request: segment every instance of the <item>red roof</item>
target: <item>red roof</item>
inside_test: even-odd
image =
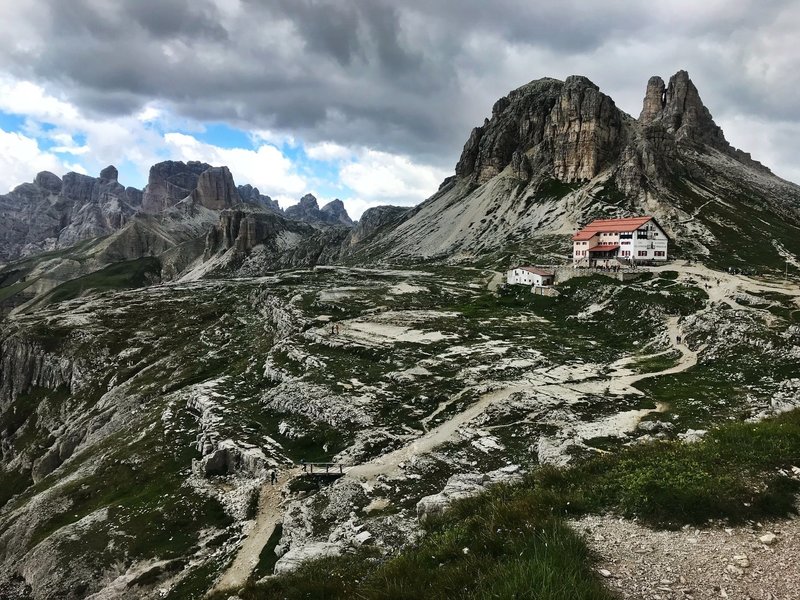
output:
[[[621,246],[618,244],[602,244],[589,248],[589,252],[599,252],[612,251],[617,249]]]
[[[587,240],[599,233],[628,232],[633,232],[654,218],[651,216],[638,217],[618,219],[614,219],[594,220],[579,231],[573,236],[573,240]]]
[[[516,269],[527,271],[541,276],[548,277],[553,277],[555,273],[546,270],[535,267],[524,266],[520,266],[515,268]]]
[[[575,241],[583,241],[588,240],[597,235],[598,231],[591,231],[581,230],[574,235],[572,239]]]

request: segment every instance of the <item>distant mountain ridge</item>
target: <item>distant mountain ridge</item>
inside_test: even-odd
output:
[[[0,198],[0,261],[12,263],[0,270],[0,290],[15,286],[0,297],[13,307],[39,301],[64,282],[115,262],[157,257],[160,279],[192,279],[230,274],[259,275],[279,269],[320,264],[366,264],[426,261],[484,263],[500,268],[513,262],[562,262],[569,249],[569,236],[592,218],[654,215],[672,237],[671,256],[701,258],[714,266],[783,270],[787,261],[800,263],[800,187],[779,178],[745,152],[731,147],[685,71],[679,71],[666,83],[658,76],[648,80],[639,119],[625,113],[586,76],[535,79],[496,101],[486,121],[472,130],[454,170],[435,194],[414,208],[383,206],[371,208],[354,224],[340,199],[321,207],[310,193],[285,210],[251,185],[237,186],[230,169],[199,162],[164,161],[152,167],[145,191],[119,185],[115,168],[109,166],[96,178],[70,173],[61,179],[47,172]]]
[[[215,167],[203,162],[164,161],[151,167],[147,186],[142,190],[121,185],[118,181],[118,171],[113,165],[103,169],[97,178],[72,172],[61,178],[50,172],[40,172],[32,182],[19,185],[7,195],[0,195],[0,262],[7,262],[42,252],[68,247],[87,239],[109,235],[121,229],[138,214],[158,215],[167,211],[189,198],[199,206],[218,211],[239,207],[253,210],[268,209],[293,219],[321,226],[341,225],[350,227],[354,225],[340,199],[331,201],[320,209],[314,196],[308,193],[301,201],[313,206],[313,210],[289,208],[289,213],[283,211],[277,202],[250,185],[236,186],[228,166]]]

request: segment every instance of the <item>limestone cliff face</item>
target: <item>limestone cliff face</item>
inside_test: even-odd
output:
[[[153,214],[161,212],[183,200],[196,189],[199,177],[212,165],[196,161],[190,161],[186,163],[178,161],[165,161],[152,166],[150,170],[148,183],[144,191],[142,203],[142,211]]]
[[[218,225],[210,230],[207,239],[207,255],[219,250],[227,250],[233,248],[241,252],[246,252],[251,250],[256,246],[270,241],[291,226],[287,221],[271,214],[265,213],[249,212],[241,210],[229,210],[221,213]]]
[[[239,195],[243,202],[266,208],[281,213],[283,212],[277,200],[274,200],[269,196],[261,194],[258,188],[256,188],[249,184],[239,185],[238,188]]]
[[[392,206],[389,205],[370,208],[363,213],[360,220],[351,234],[349,241],[350,245],[356,245],[379,233],[382,229],[389,228],[402,220],[412,209],[408,207]]]
[[[6,334],[0,342],[0,406],[4,406],[20,395],[28,392],[37,387],[53,390],[63,387],[72,392],[79,386],[81,369],[74,361],[49,352],[45,347],[35,342]]]
[[[668,133],[674,136],[676,141],[693,141],[706,144],[723,151],[729,151],[730,147],[722,131],[713,120],[710,112],[701,100],[697,89],[686,71],[680,71],[670,78],[669,85],[665,86],[663,79],[657,76],[651,77],[648,82],[639,122],[644,128],[654,123],[660,123]]]
[[[191,196],[194,201],[204,207],[213,210],[224,210],[242,203],[232,175],[228,167],[208,167],[199,177]]]
[[[321,207],[320,212],[324,220],[332,224],[337,224],[352,227],[354,223],[349,216],[346,210],[343,202],[339,199],[335,199]]]
[[[651,77],[647,85],[642,111],[638,121],[648,137],[657,140],[657,149],[661,147],[660,142],[664,137],[662,130],[670,137],[670,141],[711,147],[753,167],[769,172],[767,168],[751,158],[750,154],[732,147],[726,139],[722,130],[714,121],[709,109],[705,106],[696,87],[685,70],[681,70],[670,78],[668,85],[658,76]]]
[[[107,235],[118,229],[128,222],[139,208],[141,201],[141,192],[133,188],[126,188],[117,181],[117,169],[109,165],[97,178],[75,173],[68,173],[62,179],[50,172],[40,172],[33,182],[20,185],[8,194],[0,196],[0,261],[7,261],[44,251],[70,246],[84,239]]]
[[[547,78],[529,83],[497,101],[492,110],[492,117],[481,126],[473,130],[456,167],[456,175],[461,178],[470,178],[478,184],[485,183],[511,165],[516,176],[524,180],[538,172],[547,172],[561,181],[570,182],[590,179],[614,161],[619,155],[623,141],[622,114],[611,99],[585,77],[572,76],[564,82]]]

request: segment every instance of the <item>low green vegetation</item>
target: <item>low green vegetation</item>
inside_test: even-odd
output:
[[[647,373],[660,372],[673,367],[677,365],[682,354],[676,350],[672,350],[659,354],[640,358],[631,363],[630,368],[639,373]]]
[[[794,503],[800,482],[785,475],[800,459],[800,409],[756,424],[746,423],[729,424],[710,431],[699,443],[690,444],[677,441],[667,441],[632,446],[616,454],[597,457],[569,470],[542,469],[533,474],[527,484],[531,492],[546,500],[554,511],[572,515],[609,511],[629,517],[635,517],[653,526],[671,528],[689,524],[702,526],[711,520],[724,520],[730,523],[740,523],[765,518],[787,516],[795,511]]]
[[[362,549],[356,554],[309,563],[292,574],[274,578],[263,584],[250,584],[241,595],[247,600],[320,598],[406,599],[419,598],[498,598],[575,599],[612,598],[591,571],[592,558],[582,540],[564,522],[563,518],[609,512],[639,519],[654,527],[676,528],[686,524],[702,526],[715,519],[735,523],[791,515],[800,482],[787,476],[787,469],[800,461],[800,409],[757,424],[736,423],[710,431],[702,441],[692,444],[670,441],[633,446],[616,453],[586,460],[571,469],[539,468],[515,486],[497,486],[482,496],[460,501],[447,514],[426,524],[427,535],[396,557],[383,562]]]
[[[46,304],[55,303],[76,298],[91,290],[97,292],[141,287],[158,280],[160,276],[161,266],[159,260],[150,256],[134,260],[116,263],[90,274],[66,282],[56,287],[46,298]]]

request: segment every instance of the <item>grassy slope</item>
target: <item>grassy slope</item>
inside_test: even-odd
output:
[[[730,424],[713,431],[700,443],[663,442],[629,447],[615,455],[594,458],[566,471],[547,467],[535,471],[517,486],[497,486],[484,495],[457,503],[444,517],[428,525],[428,535],[398,556],[382,563],[364,553],[310,563],[290,575],[274,578],[263,584],[249,586],[242,595],[245,600],[319,598],[410,599],[417,598],[535,598],[541,600],[611,598],[590,570],[592,560],[583,541],[564,524],[563,517],[611,511],[630,517],[637,517],[654,526],[676,527],[687,522],[702,526],[714,518],[736,523],[791,514],[800,483],[778,471],[800,461],[800,409],[757,424]]]
[[[141,287],[160,277],[161,266],[157,258],[146,257],[134,260],[116,263],[90,274],[70,280],[58,286],[49,293],[46,299],[46,304],[54,303],[76,298],[91,290],[97,292]]]

